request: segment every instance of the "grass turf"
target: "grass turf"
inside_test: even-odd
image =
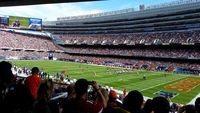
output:
[[[137,90],[141,91],[144,96],[152,97],[159,96],[154,94],[156,92],[160,90],[169,91],[169,92],[178,93],[178,95],[170,100],[174,102],[180,103],[181,104],[185,104],[192,100],[199,92],[200,91],[200,87],[199,85],[191,90],[190,92],[184,92],[172,90],[165,89],[164,87],[170,84],[172,84],[188,78],[200,79],[199,77],[192,76],[190,75],[186,75],[171,73],[167,73],[167,77],[162,76],[167,72],[163,72],[152,71],[138,70],[134,70],[134,71],[130,73],[116,74],[115,72],[117,71],[124,70],[124,68],[109,68],[104,66],[100,66],[84,64],[71,62],[53,61],[48,61],[40,60],[36,61],[26,60],[12,60],[10,61],[14,63],[19,67],[23,67],[25,66],[31,68],[35,66],[39,67],[41,69],[45,70],[47,73],[52,74],[61,73],[61,71],[66,71],[65,75],[69,75],[70,77],[75,79],[84,78],[90,80],[94,80],[98,82],[99,84],[103,85],[107,85],[119,90],[123,90],[125,88],[129,91],[133,90]],[[142,79],[143,74],[144,75],[145,75],[147,79],[146,80]],[[96,73],[96,76],[94,76],[94,73]]]

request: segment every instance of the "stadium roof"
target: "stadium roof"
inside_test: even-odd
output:
[[[32,5],[41,4],[56,3],[60,3],[75,2],[79,2],[94,1],[101,1],[99,0],[0,0],[0,7],[11,6],[27,5]]]

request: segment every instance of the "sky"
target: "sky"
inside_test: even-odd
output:
[[[29,17],[40,18],[44,20],[42,21],[52,21],[57,19],[57,17],[77,16],[80,15],[93,14],[111,11],[119,10],[129,8],[134,8],[136,11],[139,7],[139,5],[144,4],[145,6],[168,3],[176,0],[105,0],[103,1],[84,2],[68,3],[51,4],[37,5],[18,6],[6,7],[0,7],[0,15],[15,16]]]

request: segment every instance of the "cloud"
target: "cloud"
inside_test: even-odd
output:
[[[17,16],[30,17],[40,18],[50,20],[56,20],[57,16],[58,17],[74,16],[81,15],[92,14],[99,13],[103,12],[103,10],[95,8],[95,9],[82,8],[80,4],[76,4],[70,3],[72,4],[63,3],[61,4],[50,4],[40,5],[24,6],[6,7],[0,7],[0,14],[3,15]],[[87,3],[82,4],[83,5]]]

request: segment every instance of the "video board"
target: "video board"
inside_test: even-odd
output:
[[[9,16],[9,27],[22,28],[28,28],[29,26],[29,18],[25,17],[13,16]]]
[[[17,16],[9,16],[9,27],[18,28],[25,28],[30,29],[41,30],[42,26],[42,19],[36,18],[21,17]]]

